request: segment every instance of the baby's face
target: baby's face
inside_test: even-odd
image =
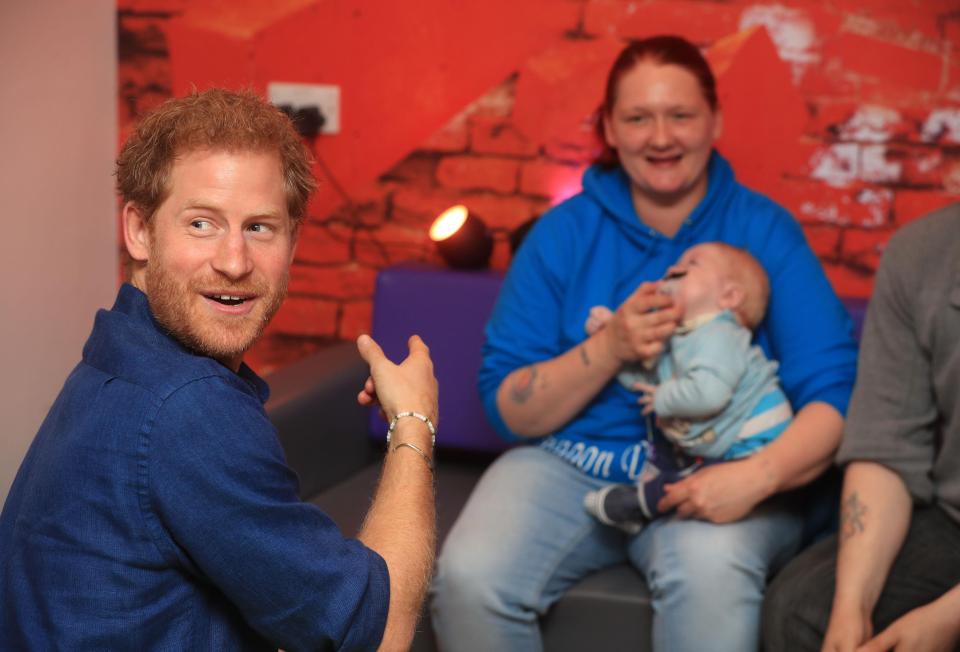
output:
[[[701,244],[687,250],[675,264],[668,269],[666,278],[660,290],[672,295],[682,311],[684,320],[693,319],[702,315],[722,310],[721,300],[727,266],[726,258],[722,250],[709,244]]]

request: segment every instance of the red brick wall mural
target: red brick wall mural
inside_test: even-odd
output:
[[[374,279],[382,266],[405,261],[439,262],[425,234],[431,219],[453,203],[464,203],[495,229],[494,267],[509,265],[507,237],[511,229],[579,190],[579,177],[594,152],[589,119],[599,99],[605,71],[625,39],[660,33],[680,33],[703,47],[718,77],[726,131],[717,147],[730,158],[740,179],[787,206],[801,223],[837,291],[867,297],[883,245],[898,226],[960,198],[960,6],[956,0],[837,0],[769,2],[734,0],[508,0],[377,2],[357,0],[119,0],[121,139],[143,112],[170,95],[215,85],[252,87],[263,92],[270,81],[333,84],[341,87],[341,132],[314,141],[321,189],[311,205],[291,275],[290,296],[250,359],[261,372],[297,359],[333,338],[351,338],[369,327]]]

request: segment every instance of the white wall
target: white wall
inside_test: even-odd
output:
[[[116,0],[1,0],[0,9],[0,275],[0,504],[4,501],[21,460],[70,369],[78,362],[97,307],[109,307],[117,286],[117,252],[112,167],[116,151]]]

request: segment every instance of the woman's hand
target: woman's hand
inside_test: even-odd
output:
[[[665,343],[682,319],[680,308],[676,306],[672,297],[658,292],[659,283],[648,282],[640,285],[618,308],[601,332],[606,338],[611,353],[622,362],[643,361],[652,360],[663,351]]]
[[[763,460],[756,455],[750,458],[707,466],[679,482],[665,486],[666,495],[658,502],[658,508],[662,513],[675,509],[678,516],[685,518],[694,518],[719,523],[733,522],[745,517],[752,509],[775,491],[763,466]]]

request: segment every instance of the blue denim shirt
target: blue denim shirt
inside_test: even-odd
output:
[[[246,365],[236,374],[214,360],[191,353],[164,332],[153,319],[145,294],[124,284],[111,311],[99,311],[81,361],[68,378],[23,461],[0,518],[0,649],[138,650],[333,649],[374,649],[385,628],[390,583],[384,559],[355,539],[344,539],[335,524],[315,506],[299,501],[297,478],[286,464],[277,436],[262,407],[269,389]]]

